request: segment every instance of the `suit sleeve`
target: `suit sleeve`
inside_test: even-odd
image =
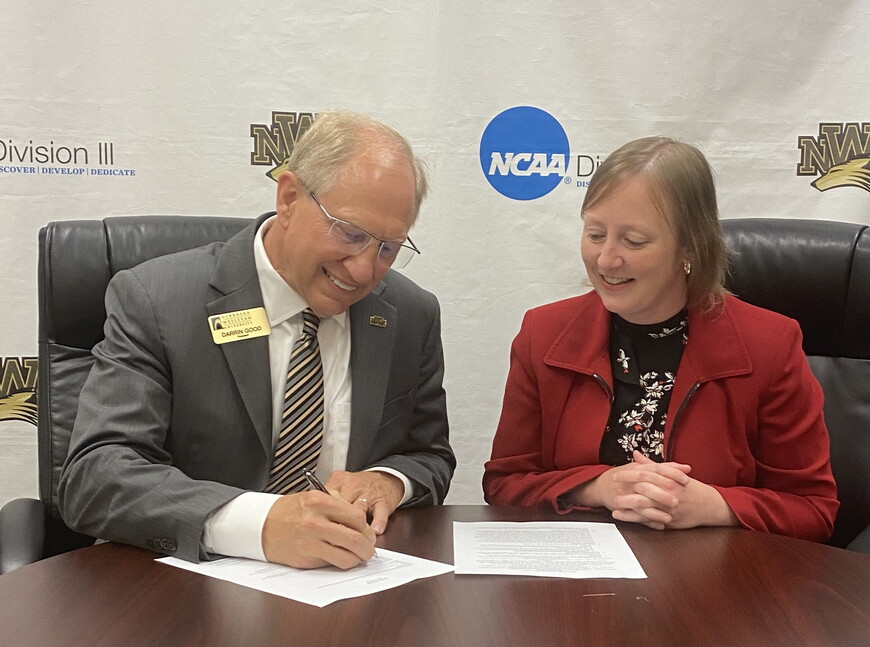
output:
[[[105,339],[94,348],[94,364],[79,397],[79,408],[70,443],[69,453],[60,478],[58,495],[61,513],[66,523],[75,530],[96,537],[122,542],[196,561],[207,557],[200,547],[204,521],[213,511],[243,491],[211,481],[191,479],[173,465],[172,457],[166,447],[170,426],[172,402],[172,373],[149,295],[134,272],[127,271],[117,274],[110,283],[106,295]]]
[[[823,395],[820,385],[812,373],[802,349],[801,334],[797,322],[790,321],[783,333],[779,353],[769,364],[765,382],[770,385],[761,395],[759,402],[758,429],[753,457],[756,476],[755,487],[716,487],[744,527],[822,542],[831,535],[834,520],[839,504],[836,498],[836,486],[831,472],[829,438],[823,415]]]
[[[562,497],[576,487],[595,478],[608,469],[605,465],[593,463],[558,470],[552,460],[555,429],[550,428],[558,424],[564,403],[551,391],[540,388],[539,371],[546,370],[542,361],[545,349],[534,341],[533,313],[527,313],[520,330],[511,347],[510,362],[501,415],[493,442],[491,458],[485,465],[483,487],[485,500],[491,504],[534,506],[548,505],[558,512],[566,512],[577,507],[565,502]],[[553,409],[560,413],[548,417],[547,409]]]
[[[410,425],[403,422],[403,414],[382,422],[379,435],[396,438],[397,450],[372,463],[371,467],[383,466],[398,470],[412,481],[414,493],[404,506],[443,503],[457,462],[449,443],[449,429],[446,404],[446,395],[443,387],[444,361],[441,334],[440,309],[436,297],[426,292],[424,302],[414,309],[420,320],[414,327],[417,332],[413,343],[419,348],[419,353],[409,353],[398,360],[405,363],[415,356],[419,358],[416,368],[415,386],[407,396],[413,398]],[[393,408],[388,402],[385,406],[385,414]]]

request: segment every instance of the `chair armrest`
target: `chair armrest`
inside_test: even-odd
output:
[[[847,549],[862,553],[870,556],[870,526],[864,529],[847,547]]]
[[[20,498],[7,502],[0,510],[0,574],[4,574],[39,560],[44,556],[45,536],[45,508],[42,502],[36,499]]]

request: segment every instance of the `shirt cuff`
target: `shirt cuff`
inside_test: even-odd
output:
[[[400,502],[398,507],[410,500],[413,494],[413,487],[412,483],[408,477],[394,469],[387,467],[377,466],[364,470],[367,471],[378,471],[390,474],[400,479],[404,486],[404,491],[402,500]]]
[[[276,494],[257,492],[244,492],[215,511],[205,522],[203,538],[204,548],[208,553],[266,561],[262,545],[262,531],[270,509],[281,496]]]

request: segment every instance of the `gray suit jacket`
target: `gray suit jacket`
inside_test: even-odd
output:
[[[213,511],[246,490],[263,490],[272,458],[271,393],[267,336],[215,345],[207,321],[207,316],[263,306],[253,255],[253,238],[266,214],[229,241],[155,259],[115,276],[107,289],[105,339],[94,348],[95,363],[80,396],[79,409],[58,491],[61,514],[68,525],[77,531],[170,554],[193,561],[207,557],[200,547],[204,521]],[[372,293],[351,307],[352,428],[346,469],[355,471],[374,466],[389,466],[408,476],[414,484],[415,497],[407,504],[439,504],[446,494],[456,462],[448,441],[439,307],[435,297],[392,270]],[[387,327],[369,325],[372,314],[387,319]]]

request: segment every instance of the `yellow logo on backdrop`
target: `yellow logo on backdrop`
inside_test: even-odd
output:
[[[315,114],[310,112],[284,112],[272,111],[272,124],[250,124],[250,134],[253,139],[253,150],[251,154],[251,165],[265,165],[274,166],[265,174],[276,182],[279,174],[285,171],[286,161],[295,147],[296,141],[304,134],[314,121]]]
[[[820,123],[818,136],[798,136],[798,146],[801,151],[801,160],[797,167],[797,176],[820,175],[810,184],[819,191],[848,186],[858,187],[870,192],[870,123],[853,123]]]
[[[38,371],[38,359],[34,357],[8,357],[0,359],[0,422],[15,420],[28,422],[36,426],[37,420],[37,403],[36,386]]]

